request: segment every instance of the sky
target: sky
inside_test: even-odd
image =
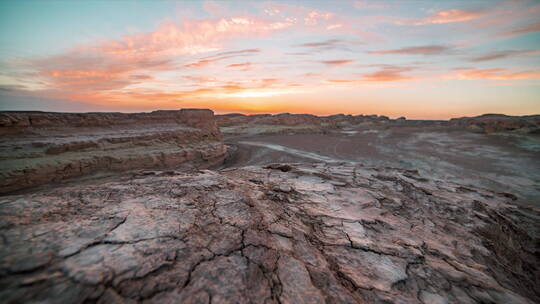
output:
[[[72,112],[103,111],[140,112],[160,109],[209,108],[218,113],[309,113],[318,115],[345,114],[374,114],[417,119],[443,119],[492,113],[515,115],[540,114],[540,1],[515,0],[511,1],[365,1],[353,0],[319,1],[113,1],[50,1],[37,0],[13,1],[1,0],[0,5],[0,110],[30,110]]]

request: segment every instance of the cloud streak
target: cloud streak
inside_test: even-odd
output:
[[[451,77],[456,79],[467,80],[536,80],[540,79],[540,70],[532,70],[513,72],[507,70],[503,68],[493,68],[489,69],[473,69],[465,70],[461,71]]]
[[[508,58],[513,57],[540,54],[540,50],[504,50],[502,51],[497,51],[488,53],[484,55],[470,58],[468,60],[472,62],[479,62],[495,60]]]
[[[302,47],[334,47],[340,44],[342,41],[338,39],[331,39],[327,40],[318,42],[313,42],[305,43],[297,45],[295,46]]]
[[[414,77],[405,75],[402,73],[407,72],[412,70],[412,68],[408,67],[388,66],[381,69],[377,71],[372,73],[364,74],[362,79],[365,81],[376,82],[387,82],[400,81],[411,80],[415,79]]]
[[[369,54],[382,55],[395,54],[418,55],[438,55],[445,54],[453,49],[453,47],[442,45],[426,45],[424,46],[418,46],[395,49],[386,50],[372,51],[368,52]]]
[[[331,66],[341,66],[350,64],[354,62],[353,60],[345,59],[341,59],[337,60],[325,60],[319,61],[320,63]]]
[[[479,11],[455,9],[445,10],[438,11],[432,15],[424,18],[419,18],[409,19],[402,21],[397,21],[393,23],[401,25],[412,25],[417,26],[431,24],[443,24],[448,23],[463,22],[473,20],[481,17],[485,14]]]
[[[538,22],[531,23],[526,25],[515,27],[509,30],[500,33],[499,35],[502,36],[515,36],[522,35],[535,32],[540,32],[540,21],[536,21]]]

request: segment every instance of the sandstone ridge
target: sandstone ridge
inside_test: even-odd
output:
[[[0,296],[5,303],[36,302],[59,303],[422,303],[539,303],[539,209],[519,207],[510,203],[510,196],[439,180],[428,179],[410,170],[339,164],[279,164],[212,171],[205,170],[191,174],[175,171],[149,171],[123,176],[116,181],[59,188],[32,194],[4,197],[0,200],[3,245],[0,250]]]

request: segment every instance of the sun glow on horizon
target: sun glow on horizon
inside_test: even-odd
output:
[[[0,110],[29,110],[62,111],[66,109],[101,111],[129,111],[189,107],[209,108],[234,112],[251,111],[274,111],[305,113],[366,113],[431,118],[438,118],[497,112],[511,115],[540,114],[540,2],[524,0],[519,3],[509,0],[463,2],[450,0],[418,6],[411,2],[365,1],[359,6],[353,1],[341,1],[330,4],[321,1],[223,2],[133,2],[127,11],[125,1],[85,1],[54,3],[34,0],[22,1],[0,1],[0,17],[5,26],[0,27],[0,96]],[[92,16],[106,14],[108,22]]]

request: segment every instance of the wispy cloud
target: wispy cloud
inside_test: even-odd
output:
[[[200,68],[205,67],[217,62],[228,59],[238,57],[242,57],[248,55],[256,54],[262,52],[258,49],[246,49],[242,50],[222,52],[209,56],[204,57],[194,62],[184,65],[184,67],[193,68]]]
[[[210,56],[204,57],[202,58],[204,59],[208,58],[212,58],[226,56],[237,56],[249,54],[254,54],[259,53],[262,51],[259,49],[241,49],[243,50],[228,51],[224,52],[220,52]]]
[[[540,54],[540,50],[505,50],[501,51],[496,51],[485,54],[484,55],[470,58],[468,60],[472,62],[479,62],[495,60],[499,59],[503,59],[512,57],[523,56],[538,54]]]
[[[184,76],[182,76],[182,78],[198,83],[208,83],[215,82],[216,80],[216,78],[208,76],[187,75],[186,75]]]
[[[402,25],[414,25],[416,26],[430,24],[439,24],[459,22],[469,21],[480,17],[484,15],[482,12],[478,11],[465,10],[457,9],[452,9],[450,10],[443,10],[435,12],[433,15],[423,18],[417,18],[394,22],[395,24]]]
[[[414,79],[414,77],[402,74],[405,72],[411,71],[413,69],[410,67],[388,66],[377,71],[372,73],[364,74],[362,79],[365,81],[384,82],[412,80]]]
[[[310,53],[315,53],[323,51],[334,50],[351,51],[351,46],[362,44],[362,42],[347,41],[339,39],[328,39],[328,40],[309,42],[293,45],[290,47],[298,47],[307,49]]]
[[[334,47],[339,45],[343,42],[341,40],[337,39],[330,39],[325,41],[313,42],[305,43],[297,45],[295,46],[302,47]]]
[[[354,62],[353,60],[345,59],[341,59],[337,60],[326,60],[318,61],[321,63],[332,66],[340,66],[350,64]]]
[[[192,21],[187,21],[180,25],[173,23],[164,23],[154,31],[147,33],[127,35],[117,40],[101,40],[91,44],[77,46],[61,55],[25,60],[25,68],[34,70],[33,75],[45,89],[61,91],[67,95],[85,92],[121,89],[153,80],[151,73],[177,69],[176,59],[182,56],[188,57],[197,54],[211,52],[221,49],[223,42],[233,39],[250,36],[259,36],[286,28],[293,24],[278,21],[264,20],[246,16],[238,17]],[[185,67],[200,68],[225,59],[259,53],[260,49],[252,48],[247,49],[228,51],[214,54],[184,65]]]
[[[252,63],[250,62],[244,62],[242,63],[236,63],[230,64],[225,67],[230,68],[240,69],[244,71],[252,69]]]
[[[36,71],[35,76],[39,78],[47,87],[56,89],[67,90],[108,90],[121,88],[131,85],[147,81],[153,77],[144,72],[171,70],[175,67],[172,61],[168,59],[126,58],[122,59],[90,54],[83,54],[76,52],[72,52],[64,55],[30,60],[26,63]]]
[[[134,56],[139,57],[143,56],[168,55],[168,56],[190,54],[197,54],[217,50],[221,47],[220,42],[235,38],[246,37],[261,35],[276,31],[286,29],[295,23],[282,20],[278,21],[271,21],[245,16],[238,17],[226,18],[214,20],[187,21],[180,25],[171,22],[162,24],[157,30],[146,34],[141,34],[126,36],[119,40],[104,42],[98,48],[104,53],[122,56]]]
[[[536,21],[538,22],[531,23],[526,25],[515,27],[509,30],[501,32],[499,35],[504,36],[515,36],[536,32],[540,32],[540,21]]]
[[[536,80],[540,79],[540,70],[532,70],[513,72],[503,68],[492,68],[490,69],[475,69],[463,70],[458,72],[450,77],[450,78],[466,80]]]
[[[425,46],[419,46],[396,49],[373,51],[368,52],[371,54],[381,55],[388,54],[401,54],[424,55],[438,55],[447,53],[453,49],[454,47],[442,45],[427,45]]]

